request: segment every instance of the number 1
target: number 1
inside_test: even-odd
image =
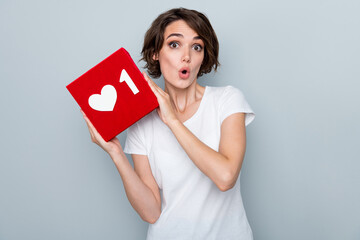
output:
[[[120,83],[125,81],[128,86],[132,91],[135,96],[139,91],[138,89],[128,74],[125,69],[123,69],[120,75]]]

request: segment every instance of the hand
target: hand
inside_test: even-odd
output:
[[[121,144],[120,144],[119,140],[115,137],[109,141],[107,143],[101,136],[87,117],[84,112],[80,109],[81,113],[82,113],[87,125],[91,136],[92,142],[96,143],[98,145],[105,151],[110,155],[121,152],[122,150]]]
[[[155,95],[159,104],[159,108],[156,109],[158,114],[160,118],[165,124],[169,126],[172,122],[177,121],[178,119],[175,113],[173,106],[172,107],[170,96],[158,86],[149,78],[145,72],[143,72],[143,74],[149,85],[151,89]]]

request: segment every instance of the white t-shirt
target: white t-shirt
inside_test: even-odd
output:
[[[218,240],[224,239],[229,240],[252,240],[253,236],[245,212],[240,191],[240,176],[233,188],[224,192],[220,191],[217,187],[206,175],[201,172],[187,155],[171,131],[161,120],[155,110],[128,128],[124,152],[131,154],[147,155],[151,168],[152,173],[160,189],[162,198],[161,215],[155,223],[149,225],[147,240],[180,240],[195,239]],[[246,112],[245,125],[249,124],[254,119],[255,115],[241,91],[231,86],[223,87],[212,87],[206,86],[201,102],[196,113],[183,124],[206,145],[217,151],[219,146],[221,125],[222,121],[230,115],[239,112]]]

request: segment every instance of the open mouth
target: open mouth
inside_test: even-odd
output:
[[[189,69],[187,68],[184,68],[180,69],[179,73],[179,77],[182,79],[187,79],[189,77],[190,73]]]

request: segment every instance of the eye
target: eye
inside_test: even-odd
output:
[[[171,41],[173,42],[171,42],[168,44],[170,47],[171,48],[175,48],[179,47],[179,43],[177,42]]]
[[[199,52],[202,51],[203,47],[199,44],[195,44],[193,47],[194,50]]]

